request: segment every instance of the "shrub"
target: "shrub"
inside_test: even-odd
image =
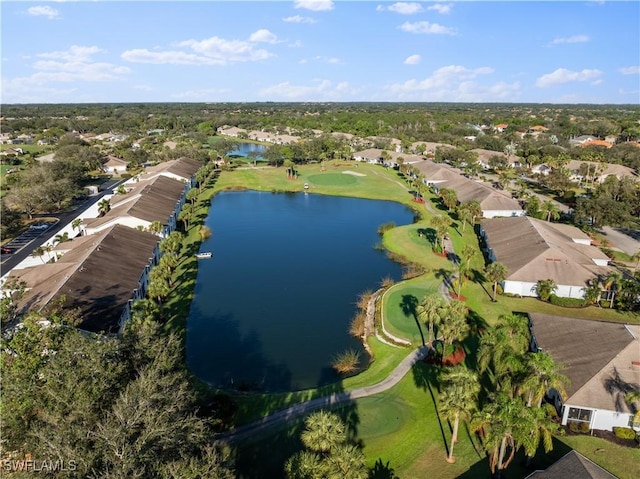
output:
[[[585,299],[579,298],[571,298],[559,297],[552,293],[549,298],[549,302],[554,305],[561,306],[561,307],[578,308],[586,307],[587,303]]]
[[[585,422],[573,422],[573,421],[568,423],[568,427],[571,432],[578,433],[587,433],[590,431],[589,426],[589,424]]]
[[[387,231],[392,229],[396,227],[396,224],[393,222],[389,222],[379,226],[378,230],[378,234],[381,235],[382,235]]]
[[[633,428],[625,427],[613,427],[613,432],[618,438],[625,439],[635,439],[636,437],[636,433]]]
[[[341,374],[348,374],[357,371],[359,363],[360,357],[360,353],[354,350],[348,350],[338,354],[332,362],[332,366],[334,370]]]

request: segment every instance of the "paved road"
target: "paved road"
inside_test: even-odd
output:
[[[379,383],[350,391],[338,393],[300,403],[279,411],[254,422],[237,428],[231,431],[219,434],[213,439],[220,444],[231,444],[248,438],[257,433],[288,421],[294,418],[316,410],[333,406],[380,393],[393,387],[410,371],[414,364],[425,358],[430,348],[424,346],[413,351],[392,371],[390,375]]]
[[[0,260],[1,275],[5,275],[25,259],[37,248],[46,242],[46,240],[56,234],[71,222],[80,213],[86,210],[99,201],[105,194],[113,194],[114,189],[125,180],[119,180],[110,185],[110,187],[80,202],[71,210],[55,215],[41,215],[47,217],[56,217],[58,221],[49,228],[45,230],[29,230],[24,234],[5,245],[15,250],[14,253],[1,255]]]
[[[601,229],[610,243],[611,246],[620,250],[632,256],[637,252],[640,251],[640,231],[629,231],[630,235],[624,230],[617,228],[605,227]]]

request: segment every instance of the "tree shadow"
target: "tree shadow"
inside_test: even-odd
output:
[[[369,479],[399,479],[399,476],[396,475],[394,469],[389,465],[389,461],[384,465],[381,458],[379,458],[374,465],[375,466],[371,469]]]
[[[436,231],[434,228],[420,228],[422,229],[418,229],[419,236],[421,233],[431,245],[432,248],[434,248],[438,241]]]
[[[422,330],[421,324],[417,316],[417,307],[419,303],[418,298],[413,295],[404,294],[400,303],[400,307],[404,315],[408,317],[413,316],[415,322],[418,330],[420,334],[423,347],[426,344],[424,334]]]

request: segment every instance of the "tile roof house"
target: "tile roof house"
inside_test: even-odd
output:
[[[477,148],[468,151],[478,154],[478,163],[485,169],[489,169],[490,165],[489,161],[492,157],[496,156],[505,159],[510,167],[523,167],[524,161],[520,157],[513,155],[507,155],[503,152],[496,151]]]
[[[503,284],[503,292],[524,296],[536,297],[536,281],[551,279],[558,285],[554,293],[560,297],[583,298],[588,281],[594,278],[607,276],[612,269],[608,265],[609,258],[601,251],[592,245],[590,238],[575,227],[557,223],[552,223],[530,217],[498,218],[481,220],[480,234],[485,238],[487,245],[487,254],[491,260],[501,262],[507,267],[508,275]]]
[[[127,193],[122,195],[116,194],[110,198],[110,210],[104,216],[84,221],[84,233],[90,235],[101,231],[115,224],[119,224],[134,228],[147,228],[155,221],[160,221],[164,227],[162,234],[163,238],[175,229],[178,215],[185,201],[186,193],[192,188],[187,184],[163,175],[159,175],[148,180],[139,182]]]
[[[632,325],[534,313],[529,313],[533,352],[543,350],[549,353],[556,363],[563,368],[562,373],[569,378],[570,384],[567,388],[567,399],[563,402],[555,395],[556,405],[562,413],[562,424],[566,425],[571,422],[588,424],[589,429],[607,430],[611,431],[613,427],[630,427],[632,418],[638,410],[639,402],[631,405],[625,400],[625,395],[628,391],[640,389],[640,325]]]
[[[118,174],[125,173],[129,164],[129,162],[123,159],[110,155],[109,155],[103,163],[103,168],[105,172]]]
[[[54,263],[49,263],[34,267],[12,271],[9,275],[27,283],[27,290],[19,305],[20,311],[41,310],[56,301],[61,301],[65,308],[78,308],[82,322],[78,327],[86,331],[116,333],[128,318],[131,302],[144,296],[148,283],[148,273],[159,259],[158,236],[120,225],[116,225],[95,235],[77,238],[65,243],[66,252]]]
[[[185,183],[189,183],[192,187],[195,183],[195,176],[197,172],[202,166],[201,162],[184,157],[164,162],[146,168],[144,173],[138,177],[133,178],[127,181],[125,185],[129,185],[138,181],[144,181],[162,175]]]
[[[423,181],[437,192],[442,188],[447,188],[456,191],[458,202],[463,203],[474,200],[479,202],[485,218],[521,216],[525,214],[519,202],[513,198],[509,192],[497,190],[481,182],[466,178],[456,169],[444,163],[435,163],[430,160],[425,160],[411,165],[419,170],[423,177]]]
[[[623,165],[600,162],[590,162],[578,160],[570,160],[566,167],[570,172],[570,178],[575,181],[581,181],[586,179],[581,173],[582,165],[587,165],[588,169],[586,173],[588,172],[589,176],[595,175],[595,181],[601,183],[605,181],[608,176],[615,176],[619,179],[626,177],[637,179],[638,176],[634,170]]]
[[[575,450],[572,450],[545,470],[538,470],[528,475],[525,479],[556,479],[560,478],[565,479],[617,479],[616,477]]]

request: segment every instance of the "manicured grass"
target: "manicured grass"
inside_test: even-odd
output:
[[[352,175],[335,173],[326,173],[322,174],[318,174],[310,175],[306,178],[311,186],[338,186],[355,185],[359,179]]]
[[[640,448],[636,447],[624,447],[610,442],[604,439],[593,437],[586,435],[564,436],[558,439],[569,447],[579,452],[611,473],[621,479],[636,479],[640,474]]]

